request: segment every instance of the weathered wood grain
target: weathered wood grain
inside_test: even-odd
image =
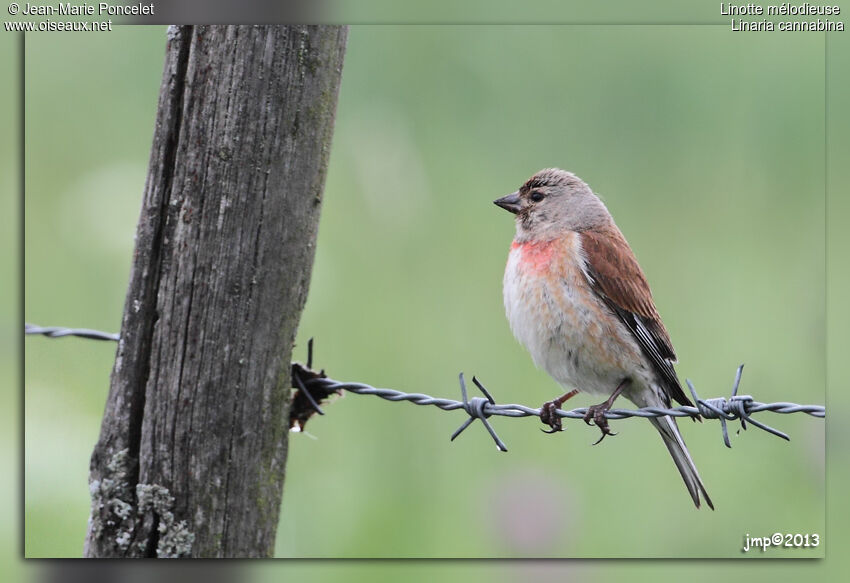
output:
[[[346,40],[345,26],[188,26],[170,28],[155,130],[118,350],[99,439],[91,459],[92,512],[84,552],[89,557],[191,556],[196,557],[263,557],[272,555],[285,474],[292,344],[308,288]]]

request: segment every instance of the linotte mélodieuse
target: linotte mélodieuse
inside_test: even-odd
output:
[[[814,20],[788,21],[775,22],[764,19],[757,21],[750,21],[739,19],[732,19],[732,31],[844,31],[844,25],[843,21],[837,21],[818,18]],[[806,3],[800,4],[785,3],[778,5],[767,5],[766,16],[830,16],[839,15],[841,11],[839,6],[825,6]],[[754,3],[742,4],[721,3],[721,14],[735,16],[758,16],[765,15],[765,7]]]

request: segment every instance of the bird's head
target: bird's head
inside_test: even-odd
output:
[[[516,215],[517,240],[547,240],[562,236],[568,231],[582,231],[606,224],[611,220],[610,215],[604,205],[585,182],[572,173],[556,168],[550,168],[539,171],[528,180],[516,191],[494,201],[496,205]]]

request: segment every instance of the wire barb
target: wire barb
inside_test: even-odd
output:
[[[751,396],[737,394],[741,379],[744,365],[740,364],[737,370],[731,394],[729,401],[723,397],[704,400],[699,398],[695,388],[690,379],[685,379],[701,416],[707,419],[719,419],[721,426],[724,444],[731,449],[726,420],[740,419],[743,431],[747,429],[746,425],[748,421],[753,425],[767,432],[789,441],[790,437],[785,433],[752,418],[750,414],[755,405],[762,405],[755,402]],[[816,416],[824,416],[812,411],[804,411]]]
[[[297,388],[301,390],[301,391],[309,402],[313,409],[320,415],[325,415],[324,411],[320,407],[319,405],[305,385],[304,381],[300,375],[296,374],[297,375],[293,375],[294,382],[297,384]]]
[[[476,419],[480,419],[482,423],[488,431],[500,451],[507,452],[507,448],[498,436],[493,428],[487,420],[490,414],[485,412],[485,407],[487,404],[494,405],[496,404],[492,397],[474,375],[472,381],[482,392],[486,398],[478,397],[473,397],[470,401],[467,394],[466,385],[463,372],[459,373],[459,380],[462,396],[463,409],[468,413],[469,417],[451,436],[450,441],[453,441],[458,436]]]

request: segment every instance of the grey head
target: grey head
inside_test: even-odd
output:
[[[517,240],[547,240],[562,236],[565,231],[582,231],[606,226],[612,222],[611,216],[603,203],[592,191],[588,185],[573,173],[556,168],[548,168],[537,172],[516,191],[494,201],[496,205],[516,215]]]

